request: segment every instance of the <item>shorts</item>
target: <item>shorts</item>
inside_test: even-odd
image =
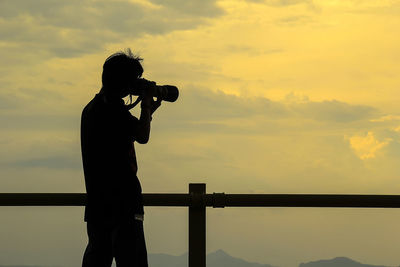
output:
[[[114,257],[115,259],[117,267],[148,267],[147,252],[145,242],[143,226],[143,221],[134,219],[125,219],[114,223],[107,223],[95,221],[91,221],[87,222],[87,231],[89,241],[84,254],[82,266],[85,267],[110,267]]]

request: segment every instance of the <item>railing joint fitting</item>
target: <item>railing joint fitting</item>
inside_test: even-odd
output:
[[[225,208],[226,204],[226,196],[224,192],[222,193],[215,193],[214,191],[213,196],[213,208]]]

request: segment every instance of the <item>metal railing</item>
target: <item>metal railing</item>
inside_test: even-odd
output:
[[[189,184],[189,193],[185,194],[143,194],[144,206],[165,206],[188,207],[189,227],[189,251],[188,255],[189,259],[189,267],[206,267],[206,207],[220,208],[229,207],[327,207],[350,208],[400,208],[400,195],[361,195],[339,194],[230,194],[220,193],[206,194],[206,184]],[[86,194],[82,193],[0,193],[0,206],[84,206],[86,202]]]

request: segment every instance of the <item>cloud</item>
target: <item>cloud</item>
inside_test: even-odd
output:
[[[231,53],[236,54],[234,53],[240,54],[238,53],[246,54],[250,56],[257,56],[270,54],[274,54],[283,53],[284,51],[283,49],[279,48],[264,49],[256,48],[255,47],[246,45],[229,44],[221,48],[223,48],[220,52],[221,54],[226,51],[228,51]]]
[[[0,92],[0,110],[4,111],[5,110],[15,109],[16,108],[20,106],[20,101],[15,98],[12,94],[2,92],[1,94]]]
[[[313,1],[311,0],[266,0],[265,3],[269,5],[278,6],[283,6],[283,7],[300,4],[313,4]]]
[[[316,102],[308,102],[300,104],[294,105],[293,109],[305,117],[311,118],[316,120],[338,122],[351,122],[370,118],[376,111],[373,107],[361,105],[353,105],[335,100],[330,101]]]
[[[26,131],[28,130],[33,131],[38,130],[53,131],[58,130],[63,131],[77,130],[79,129],[80,111],[75,112],[70,114],[66,114],[58,113],[55,111],[48,111],[47,113],[41,112],[34,114],[25,114],[23,109],[16,112],[10,113],[0,114],[0,123],[3,125],[1,130],[5,131],[7,130],[11,132],[15,130]]]
[[[374,8],[391,7],[398,6],[398,3],[399,4],[397,0],[365,0],[361,1],[357,0],[348,0],[346,1],[320,1],[318,2],[322,5],[338,7],[357,8]]]
[[[46,102],[53,101],[65,101],[65,97],[64,97],[59,93],[55,91],[42,88],[38,89],[39,88],[17,88],[17,89],[5,91],[6,92],[0,92],[0,110],[6,111],[21,109],[34,103],[35,105],[39,104],[40,105]]]
[[[223,14],[222,9],[218,7],[214,1],[164,1],[145,4],[125,1],[108,1],[104,0],[94,1],[87,0],[57,1],[43,0],[33,1],[14,1],[6,0],[1,2],[0,17],[0,32],[1,40],[7,49],[17,47],[21,50],[44,51],[59,57],[72,57],[87,53],[94,52],[102,48],[107,44],[123,40],[127,38],[137,38],[144,34],[162,34],[177,30],[193,28],[205,22],[205,18],[211,18]]]
[[[271,127],[275,130],[286,129],[290,126],[305,129],[326,127],[340,129],[345,124],[349,124],[355,127],[355,123],[363,125],[370,125],[369,120],[379,112],[371,106],[353,105],[335,100],[318,102],[302,98],[301,102],[286,99],[285,101],[274,101],[264,97],[243,97],[225,93],[221,91],[214,91],[192,87],[181,88],[179,99],[174,103],[165,102],[155,118],[159,117],[160,129],[167,131],[179,129],[186,132],[206,131],[226,133],[239,131],[262,132]],[[10,130],[17,129],[21,130],[26,129],[32,130],[37,129],[55,130],[59,129],[70,130],[78,128],[81,110],[69,110],[67,101],[62,101],[61,96],[26,88],[20,88],[13,103],[8,101],[13,97],[0,94],[0,108],[13,110],[13,113],[0,113],[0,122],[4,129]],[[60,105],[58,110],[41,102],[43,98],[50,99],[50,103]],[[38,105],[45,107],[40,109]]]
[[[36,168],[57,169],[61,170],[64,169],[82,169],[81,159],[80,157],[64,156],[58,156],[40,157],[40,156],[36,158],[18,160],[5,164],[7,167],[24,168]]]
[[[354,136],[349,139],[350,145],[351,147],[359,158],[363,160],[375,158],[377,156],[377,152],[381,150],[381,149],[389,144],[392,140],[390,139],[386,139],[382,141],[377,140],[374,135],[373,132],[368,132],[366,136]]]
[[[205,0],[199,1],[191,0],[193,1],[170,0],[149,0],[153,3],[177,11],[181,14],[188,14],[192,15],[201,16],[214,17],[222,14],[223,10],[217,5],[215,0]]]
[[[285,118],[299,118],[330,122],[345,123],[368,119],[376,114],[377,110],[373,107],[360,105],[353,105],[335,100],[318,102],[312,101],[305,97],[299,102],[289,98],[284,101],[274,101],[264,97],[243,97],[225,93],[221,91],[215,91],[198,89],[190,87],[182,90],[180,98],[177,102],[173,104],[175,108],[173,109],[174,115],[184,120],[201,121],[207,120],[216,121],[224,119],[259,116],[274,120]],[[180,114],[181,109],[186,111]]]
[[[148,146],[137,145],[138,154],[143,162],[153,162],[155,157],[160,167],[154,170],[146,163],[138,163],[144,167],[143,172],[156,177],[172,175],[177,171],[169,166],[182,166],[178,177],[188,176],[195,169],[198,175],[210,176],[210,170],[226,175],[233,175],[236,171],[238,177],[248,171],[246,167],[255,164],[258,168],[251,171],[252,176],[262,178],[265,165],[262,161],[267,158],[277,175],[284,172],[285,165],[301,162],[292,167],[291,176],[315,168],[319,174],[324,167],[328,173],[338,154],[342,155],[340,164],[352,157],[356,158],[347,142],[343,142],[343,135],[362,130],[371,124],[366,110],[373,109],[336,101],[314,102],[302,97],[300,101],[274,101],[261,97],[242,97],[218,91],[194,88],[182,88],[180,98],[174,103],[164,103],[154,116],[152,126],[152,140]],[[2,168],[21,170],[42,169],[58,171],[81,171],[79,139],[79,123],[81,110],[74,110],[67,114],[60,111],[37,110],[32,114],[25,111],[34,109],[23,106],[16,113],[0,113],[0,122],[3,126],[1,162]],[[362,156],[371,150],[374,155],[381,147],[363,148],[357,138],[352,138],[353,145]],[[34,97],[35,93],[30,90],[21,90],[28,97]],[[347,115],[352,119],[339,119]],[[307,150],[308,156],[300,155]],[[152,151],[158,151],[156,157]],[[246,163],[239,164],[240,160]]]
[[[281,18],[277,20],[276,19],[276,24],[280,26],[294,26],[303,25],[308,23],[313,22],[313,20],[311,16],[299,15],[297,16],[289,16]]]
[[[400,115],[386,115],[381,117],[380,117],[376,119],[372,119],[369,121],[374,122],[378,122],[395,121],[399,121],[400,119]]]
[[[79,127],[73,130],[67,130],[61,127],[53,126],[55,120],[48,122],[49,126],[45,127],[39,123],[34,121],[31,125],[21,125],[16,129],[10,129],[6,128],[1,134],[1,144],[3,149],[0,153],[0,164],[2,169],[23,170],[36,168],[58,170],[81,170],[82,166],[81,161],[79,135]]]

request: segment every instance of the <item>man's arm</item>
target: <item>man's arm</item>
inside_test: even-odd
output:
[[[149,141],[150,133],[150,123],[152,119],[151,115],[154,113],[161,104],[161,97],[158,97],[156,102],[153,98],[150,93],[150,90],[146,90],[147,94],[143,97],[141,104],[141,113],[140,115],[138,131],[136,137],[136,141],[141,144],[145,144]]]
[[[150,136],[150,132],[151,112],[151,105],[144,105],[142,101],[141,110],[141,112],[139,122],[138,130],[136,136],[136,141],[141,144],[146,144],[148,141]]]

